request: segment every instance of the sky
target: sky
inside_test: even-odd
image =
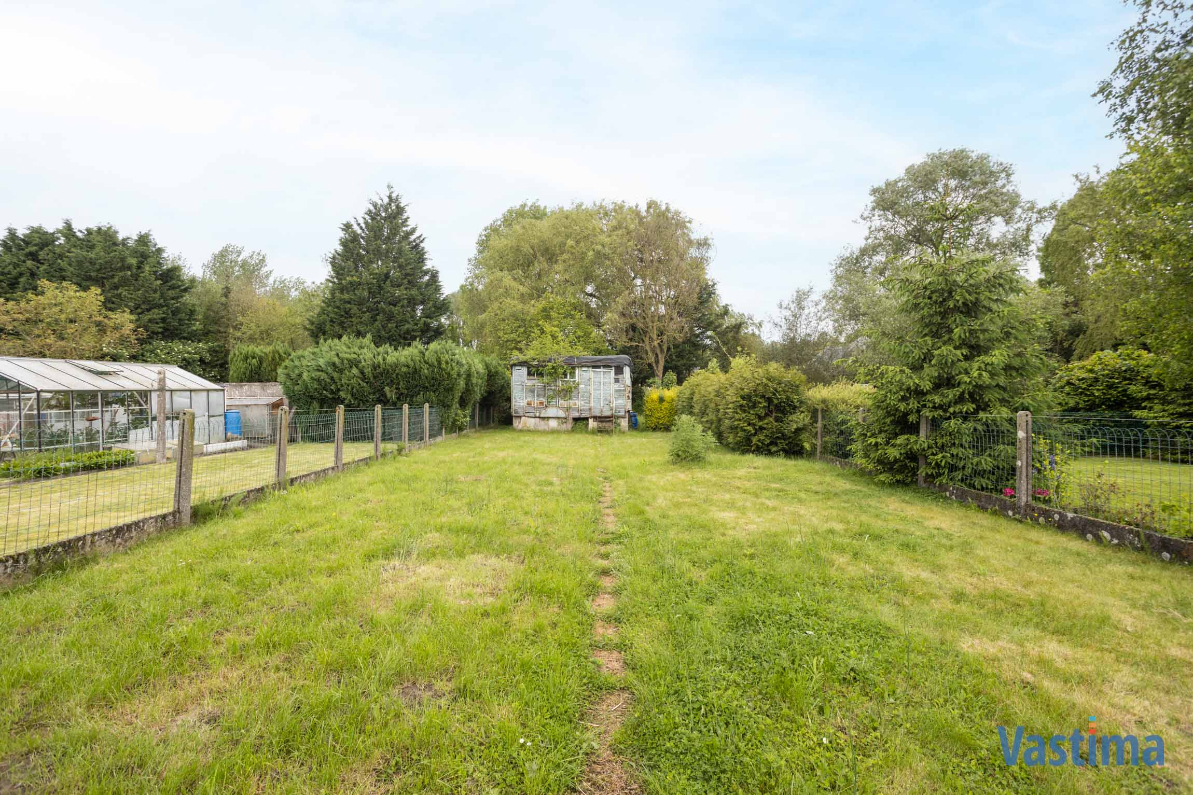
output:
[[[965,146],[1013,163],[1024,195],[1043,202],[1070,196],[1075,174],[1114,166],[1122,149],[1092,92],[1115,63],[1109,44],[1135,15],[1116,0],[1065,2],[952,2],[717,4],[699,2],[607,4],[491,2],[198,2],[14,3],[0,4],[0,226],[113,223],[125,235],[145,230],[194,269],[227,242],[265,252],[276,275],[322,279],[343,222],[363,212],[368,198],[392,184],[407,204],[447,292],[461,284],[479,231],[508,207],[530,199],[553,205],[602,200],[665,201],[683,210],[716,245],[711,271],[728,303],[761,319],[798,286],[828,287],[833,258],[864,235],[858,221],[870,189],[934,150]]]

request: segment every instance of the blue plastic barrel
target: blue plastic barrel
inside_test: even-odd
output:
[[[239,410],[230,410],[225,412],[225,428],[226,434],[233,436],[240,436],[242,432],[241,421],[241,416]]]
[[[630,429],[638,429],[638,417],[636,412],[630,412],[629,419],[630,417]]]

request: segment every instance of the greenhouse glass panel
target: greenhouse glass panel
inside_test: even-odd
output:
[[[73,427],[72,446],[76,449],[98,449],[102,441],[102,416],[100,412],[100,394],[96,392],[75,392],[73,396]],[[45,408],[45,393],[43,393],[43,412]]]
[[[41,392],[39,401],[37,426],[40,430],[39,447],[43,449],[70,448],[73,442],[72,427],[71,394],[67,392]]]

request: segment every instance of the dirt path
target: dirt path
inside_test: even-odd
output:
[[[627,793],[641,793],[640,789],[612,748],[613,737],[631,707],[632,697],[628,689],[619,688],[603,695],[590,709],[585,721],[597,731],[597,747],[591,756],[578,788],[583,795],[619,795]],[[592,608],[598,617],[594,624],[594,656],[604,672],[616,678],[624,678],[625,666],[622,653],[615,648],[619,630],[611,614],[616,605],[616,578],[611,569],[609,555],[616,523],[613,511],[612,486],[606,479],[600,503],[601,511],[600,546],[595,560],[600,572],[601,592],[592,600]]]

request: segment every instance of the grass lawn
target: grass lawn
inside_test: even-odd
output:
[[[1193,465],[1122,457],[1089,456],[1075,459],[1072,466],[1072,482],[1062,495],[1065,503],[1077,507],[1088,506],[1088,495],[1095,495],[1103,507],[1090,511],[1116,521],[1140,522],[1160,532],[1179,537],[1193,537]]]
[[[0,480],[0,555],[12,553],[173,510],[175,468],[172,462],[162,465],[150,464],[32,481]],[[272,446],[194,458],[192,501],[198,503],[274,482],[276,449]],[[290,477],[333,466],[334,451],[332,443],[292,443],[288,446],[287,472]],[[344,461],[372,456],[373,443],[369,442],[344,442]]]
[[[134,791],[569,792],[581,781],[600,735],[587,720],[590,704],[620,687],[633,699],[613,746],[646,792],[1172,792],[1193,786],[1193,571],[976,511],[927,493],[886,487],[827,465],[717,453],[704,468],[668,465],[665,435],[543,434],[489,431],[375,464],[147,541],[131,550],[66,568],[0,594],[0,789]],[[995,727],[1022,725],[1045,736],[1081,728],[1095,714],[1102,733],[1161,734],[1166,768],[1005,767]],[[603,617],[619,630],[612,641],[595,640],[592,601],[603,585],[615,581],[615,606]],[[593,660],[595,646],[610,643],[624,654],[625,677],[617,681]],[[610,489],[615,520],[606,566],[599,563],[604,489]]]

